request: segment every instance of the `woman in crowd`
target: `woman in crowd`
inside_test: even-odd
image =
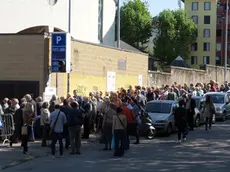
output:
[[[211,95],[207,95],[206,98],[206,100],[203,108],[205,119],[205,129],[207,130],[209,129],[210,131],[212,124],[213,113],[214,115],[215,113],[215,108],[210,96]]]
[[[46,141],[48,138],[49,131],[50,129],[50,125],[49,121],[50,113],[48,108],[49,106],[48,102],[44,102],[42,105],[41,112],[40,120],[40,124],[42,129],[42,147],[43,147],[47,146]]]
[[[116,110],[117,114],[113,116],[113,119],[112,132],[115,138],[115,145],[114,156],[123,156],[124,154],[125,138],[127,126],[127,122],[126,118],[122,113],[122,108],[118,107]]]
[[[105,146],[104,150],[111,150],[112,133],[112,129],[113,117],[116,113],[116,112],[113,107],[114,107],[114,105],[110,103],[110,99],[108,98],[105,99],[104,116],[102,125],[105,141]]]

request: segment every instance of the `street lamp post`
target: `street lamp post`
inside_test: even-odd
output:
[[[228,45],[228,12],[229,6],[228,8],[229,3],[227,2],[230,0],[227,0],[226,7],[226,15],[225,20],[226,18],[225,26],[226,24],[225,33],[225,56],[224,71],[224,82],[227,81],[227,59]]]
[[[68,5],[68,31],[71,37],[71,0],[69,0]],[[67,95],[70,91],[70,70],[67,74]]]
[[[117,0],[117,48],[120,48],[120,0]]]

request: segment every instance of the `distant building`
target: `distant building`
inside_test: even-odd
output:
[[[3,34],[19,33],[21,34],[49,32],[57,31],[61,31],[68,32],[69,24],[69,0],[2,0],[0,3],[0,16],[2,17],[1,22],[0,29],[0,33]],[[116,2],[115,0],[70,0],[71,4],[71,28],[71,36],[75,39],[87,42],[96,43],[102,44],[110,46],[114,46],[115,38],[115,24]]]
[[[197,67],[200,65],[204,64],[208,64],[215,65],[216,63],[216,25],[217,15],[216,17],[217,1],[215,0],[182,0],[184,3],[184,9],[193,20],[195,24],[196,24],[198,28],[197,33],[197,41],[192,44],[190,57],[187,61],[188,64],[193,67]]]
[[[230,43],[228,43],[227,50],[225,50],[225,44],[226,38],[225,40],[226,26],[226,6],[226,0],[219,0],[217,4],[217,16],[216,33],[216,57],[217,65],[224,65],[225,63],[225,51],[229,51],[228,52],[227,64],[230,64]],[[230,30],[228,29],[228,41],[230,38]],[[229,21],[228,23],[228,27],[229,29],[230,28]],[[229,18],[230,20],[230,15]],[[228,42],[230,42],[229,40]]]

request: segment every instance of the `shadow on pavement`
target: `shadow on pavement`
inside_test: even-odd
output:
[[[230,148],[229,144],[230,140],[226,140],[229,136],[230,125],[226,125],[222,125],[214,126],[212,131],[205,131],[203,127],[196,129],[196,131],[190,132],[188,136],[188,140],[185,142],[180,144],[176,142],[176,136],[174,135],[169,138],[163,138],[157,139],[151,143],[143,141],[140,145],[136,146],[132,146],[132,149],[126,153],[124,157],[120,158],[114,158],[109,155],[94,161],[84,161],[86,162],[95,164],[103,166],[107,169],[111,169],[110,171],[122,172],[123,171],[158,171],[175,172],[179,171],[186,172],[194,171],[199,172],[199,171],[204,172],[217,172],[229,171],[230,167]],[[88,165],[88,170],[90,167]]]

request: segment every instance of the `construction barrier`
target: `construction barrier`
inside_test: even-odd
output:
[[[3,146],[6,142],[10,142],[10,137],[13,136],[15,128],[14,125],[14,119],[12,114],[2,114],[4,115],[0,115],[0,138],[4,139],[3,140]]]

